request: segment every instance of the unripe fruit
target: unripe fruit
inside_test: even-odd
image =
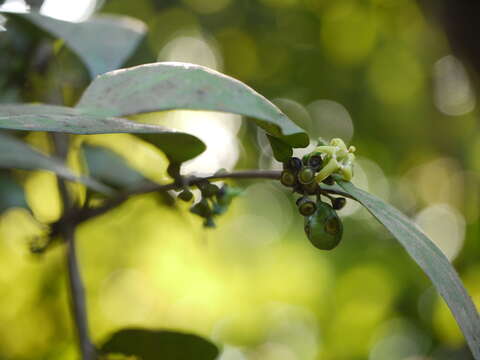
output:
[[[194,205],[190,208],[190,212],[206,218],[210,216],[212,212],[208,203],[205,199],[202,199],[202,200]]]
[[[336,198],[332,199],[332,205],[333,209],[337,210],[341,210],[346,204],[346,200],[347,199],[339,197],[341,198]]]
[[[323,161],[320,155],[313,155],[309,157],[308,164],[311,167],[316,170],[319,170],[321,167],[323,163]]]
[[[296,203],[299,211],[301,215],[306,216],[308,216],[312,215],[316,211],[317,207],[314,201],[310,200],[309,198],[305,196],[306,197],[299,198]]]
[[[336,247],[340,243],[343,232],[343,226],[341,221],[334,209],[329,204],[319,201],[317,204],[317,209],[314,214],[305,218],[305,224],[304,228],[307,236],[311,243],[316,247],[322,250],[330,250]]]
[[[293,172],[296,173],[301,170],[302,166],[302,161],[297,157],[292,157],[288,160],[287,164],[287,168]]]
[[[281,174],[281,176],[280,180],[283,185],[288,187],[292,187],[296,183],[296,179],[294,174],[289,170],[283,170]]]
[[[208,198],[214,196],[220,190],[218,186],[214,184],[209,183],[208,181],[204,181],[197,184],[197,186],[201,192],[203,197]]]
[[[182,200],[187,202],[191,201],[193,197],[193,193],[190,190],[186,189],[179,193],[178,198]]]
[[[298,179],[300,183],[305,184],[309,184],[313,182],[315,178],[315,172],[312,168],[308,167],[304,167],[299,173],[298,175]]]
[[[319,190],[320,189],[318,184],[314,181],[308,184],[303,185],[303,189],[307,194],[312,195],[317,194]]]

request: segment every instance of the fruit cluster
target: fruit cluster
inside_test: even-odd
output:
[[[353,175],[354,146],[347,149],[342,139],[332,139],[329,145],[323,144],[319,146],[312,153],[305,155],[301,160],[294,156],[284,162],[280,180],[283,185],[293,189],[293,192],[301,195],[296,202],[299,213],[305,217],[304,229],[308,238],[315,247],[324,250],[330,250],[336,247],[341,240],[343,232],[343,225],[336,211],[342,209],[346,203],[346,199],[342,197],[333,197],[320,187],[320,183],[332,186],[335,182],[335,177],[339,177],[343,180],[350,181]],[[330,200],[331,205],[321,200],[323,195]]]
[[[231,187],[225,184],[221,187],[211,183],[207,180],[203,180],[196,183],[197,188],[201,191],[201,199],[190,208],[190,212],[196,214],[204,219],[203,227],[215,227],[214,217],[225,213],[232,201],[234,197],[238,196],[241,192],[241,190],[237,188]],[[187,187],[181,192],[179,193],[178,198],[187,202],[191,201],[194,197],[192,192]]]

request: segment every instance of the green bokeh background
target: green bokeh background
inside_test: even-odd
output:
[[[396,242],[362,210],[351,205],[343,212],[344,238],[338,249],[322,253],[309,244],[303,232],[303,219],[297,214],[292,196],[278,184],[265,180],[237,183],[247,189],[218,222],[216,230],[204,229],[185,204],[169,206],[153,195],[141,195],[112,212],[82,225],[78,230],[79,255],[86,287],[92,337],[98,344],[114,331],[127,326],[179,329],[203,335],[224,346],[221,360],[407,360],[472,359],[452,316],[421,271]],[[211,66],[250,85],[278,105],[313,137],[341,136],[356,146],[359,159],[355,183],[397,206],[420,223],[452,260],[476,304],[480,303],[479,191],[480,149],[475,90],[464,65],[452,55],[442,30],[429,23],[415,1],[373,0],[185,0],[181,1],[109,0],[97,12],[123,14],[143,20],[150,30],[129,65],[160,60],[193,62]],[[61,211],[54,175],[44,172],[16,172],[34,216],[23,209],[11,209],[0,216],[0,359],[75,359],[77,355],[68,304],[63,247],[58,245],[39,257],[28,253],[28,242],[44,229],[40,224],[57,220]],[[90,80],[79,60],[58,42],[12,21],[0,36],[0,103],[34,101],[72,105]],[[265,145],[266,137],[251,124],[230,118],[239,128],[226,127],[217,142],[216,153],[202,163],[200,170],[214,171],[225,162],[230,169],[278,168]],[[166,157],[127,134],[75,137],[76,144],[83,140],[112,149],[146,177],[165,183]],[[207,113],[179,112],[144,116],[141,120],[165,123],[199,135],[223,121]],[[52,149],[45,133],[26,134],[25,140],[44,152]],[[80,170],[77,154],[72,151],[70,165]],[[79,185],[71,187],[81,201],[85,193]]]

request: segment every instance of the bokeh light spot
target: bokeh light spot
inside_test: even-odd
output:
[[[29,11],[30,10],[30,6],[24,1],[26,0],[5,0],[0,6],[0,11],[16,13],[24,13]]]
[[[322,45],[326,54],[332,61],[341,65],[355,65],[361,63],[369,56],[375,45],[377,34],[375,18],[371,12],[355,4],[359,2],[347,1],[332,2],[331,7],[323,14],[322,19],[320,36]]]
[[[74,22],[80,22],[85,20],[92,15],[95,9],[97,0],[77,0],[73,1],[57,0],[45,0],[40,10],[41,14],[55,18],[60,20]]]
[[[346,142],[350,141],[353,136],[354,130],[353,122],[349,113],[345,107],[339,103],[331,100],[317,100],[308,105],[308,110],[312,119],[312,125],[310,133],[314,138],[321,137],[327,140],[336,137],[342,138]]]
[[[442,112],[448,115],[462,115],[472,111],[476,105],[475,95],[471,86],[469,77],[463,64],[456,58],[452,55],[447,55],[436,62],[434,66],[434,98],[436,107]]]
[[[159,61],[173,61],[193,63],[211,68],[220,71],[222,71],[221,58],[215,48],[202,38],[201,37],[185,36],[180,36],[172,40],[165,45],[160,52],[158,58]]]
[[[240,29],[234,28],[227,28],[220,31],[217,36],[224,59],[225,67],[226,72],[234,77],[244,81],[256,77],[259,70],[259,62],[256,43],[250,35]]]
[[[416,215],[415,222],[426,234],[442,251],[451,262],[458,254],[463,247],[465,232],[465,219],[457,210],[447,204],[434,204],[424,209]]]
[[[419,92],[423,88],[425,75],[416,57],[406,49],[395,47],[387,47],[376,53],[370,66],[368,72],[368,77],[373,94],[381,101],[387,104],[402,104],[410,102],[416,99]]]
[[[25,189],[26,199],[36,219],[37,219],[41,222],[50,223],[55,221],[61,216],[62,206],[57,186],[57,181],[56,177],[53,173],[44,171],[36,171],[30,173],[25,183]]]

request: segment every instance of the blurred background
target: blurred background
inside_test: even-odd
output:
[[[452,261],[476,303],[480,304],[479,186],[480,176],[480,138],[474,68],[471,52],[451,51],[459,46],[441,15],[452,1],[438,1],[433,8],[428,1],[396,0],[112,0],[30,1],[31,10],[66,21],[83,21],[93,14],[124,14],[144,21],[149,33],[127,65],[158,61],[183,61],[204,65],[240,79],[270,99],[314,138],[340,137],[357,147],[358,159],[354,183],[391,203],[413,218]],[[78,245],[87,294],[92,337],[99,343],[115,330],[127,326],[179,329],[203,335],[224,346],[220,360],[427,360],[472,358],[450,312],[421,271],[396,242],[365,211],[351,201],[341,213],[345,227],[343,243],[331,252],[320,252],[308,242],[292,196],[277,183],[261,180],[234,184],[246,189],[213,229],[203,229],[201,220],[188,212],[188,206],[166,204],[153,195],[138,196],[112,212],[82,225],[78,231]],[[29,254],[28,243],[61,214],[61,209],[54,176],[48,172],[15,172],[33,214],[22,208],[12,208],[0,214],[0,359],[75,359],[77,355],[69,312],[62,246],[56,246],[40,256]],[[0,34],[0,103],[39,102],[73,105],[89,81],[87,70],[62,43],[9,18]],[[163,124],[195,134],[209,146],[206,152],[183,167],[183,172],[213,173],[219,169],[278,169],[281,165],[273,160],[264,132],[235,115],[186,110],[143,115],[138,119]],[[165,156],[126,134],[89,136],[85,141],[112,150],[143,176],[159,182],[167,181]],[[49,152],[50,145],[44,133],[31,133],[24,138],[40,150]],[[6,0],[2,6],[19,10],[27,6],[24,1]],[[312,148],[296,150],[299,156]]]

